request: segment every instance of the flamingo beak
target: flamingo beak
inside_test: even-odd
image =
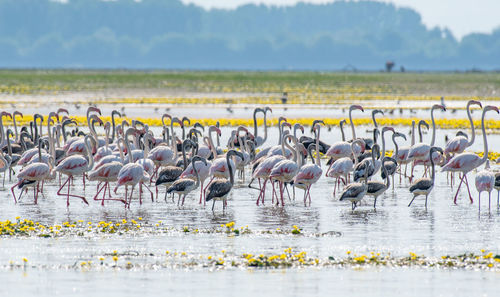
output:
[[[221,130],[220,129],[216,127],[216,131],[219,136],[221,136]]]

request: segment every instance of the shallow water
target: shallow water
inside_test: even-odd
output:
[[[498,273],[490,272],[448,271],[429,271],[421,269],[384,269],[348,270],[339,269],[275,270],[262,270],[198,271],[128,271],[112,272],[72,273],[57,271],[0,272],[3,281],[10,286],[0,286],[0,293],[4,296],[16,295],[23,296],[33,295],[42,296],[149,296],[159,294],[178,296],[234,296],[236,291],[238,296],[326,296],[335,291],[335,295],[380,296],[496,296],[500,287],[498,280]]]
[[[140,206],[136,195],[130,210],[126,210],[120,202],[108,202],[104,208],[91,199],[97,184],[88,182],[85,192],[79,178],[75,183],[74,191],[87,197],[91,206],[86,206],[78,199],[72,199],[68,209],[64,198],[56,195],[58,187],[56,182],[45,185],[44,196],[37,205],[33,204],[32,192],[15,205],[8,189],[13,183],[8,181],[5,188],[0,191],[1,218],[14,220],[18,216],[50,225],[79,220],[96,222],[130,220],[141,216],[145,224],[154,224],[159,221],[174,228],[215,228],[222,224],[234,221],[237,227],[248,225],[249,230],[266,231],[278,228],[289,230],[295,225],[299,226],[305,235],[301,236],[256,233],[231,237],[224,234],[199,234],[176,232],[163,234],[135,233],[120,235],[97,235],[93,237],[70,236],[58,238],[20,237],[0,237],[0,277],[4,283],[0,288],[0,295],[22,294],[53,295],[106,295],[119,289],[124,297],[165,292],[176,294],[213,296],[215,294],[233,296],[236,289],[239,296],[280,294],[289,296],[322,295],[331,292],[384,296],[447,295],[476,295],[493,296],[499,289],[498,272],[466,270],[407,268],[347,268],[231,269],[198,268],[193,270],[182,267],[131,270],[113,269],[82,271],[78,264],[82,261],[98,262],[99,257],[106,256],[108,262],[112,251],[133,253],[118,260],[146,264],[164,263],[165,251],[184,252],[192,259],[222,256],[222,249],[229,256],[238,257],[245,253],[260,254],[278,254],[290,247],[297,251],[306,251],[308,256],[320,258],[345,257],[348,250],[358,254],[378,252],[402,258],[412,252],[430,257],[438,257],[472,252],[479,253],[481,249],[500,254],[500,215],[494,190],[490,213],[488,212],[487,195],[483,194],[480,214],[474,184],[474,172],[469,177],[475,204],[469,204],[466,190],[462,188],[457,205],[452,202],[453,192],[444,174],[438,173],[436,185],[429,199],[428,210],[424,206],[424,197],[417,198],[411,207],[407,207],[411,197],[408,180],[400,183],[397,176],[394,190],[390,189],[378,199],[376,211],[372,206],[373,198],[368,198],[353,212],[349,203],[332,196],[333,180],[323,176],[311,189],[312,205],[305,208],[302,202],[302,191],[298,189],[295,201],[285,200],[285,208],[270,205],[271,192],[267,193],[265,206],[256,207],[257,190],[246,188],[246,183],[238,181],[230,196],[228,209],[223,214],[220,202],[216,203],[215,212],[211,212],[211,204],[204,207],[198,204],[199,190],[190,193],[183,208],[162,199],[165,189],[161,187],[159,201],[153,202],[145,195],[144,203]],[[322,130],[321,137],[328,144],[339,140],[339,130],[335,128],[330,131]],[[454,135],[454,130],[439,130],[436,137],[437,145],[444,145],[444,135]],[[21,263],[27,257],[29,265],[24,269],[9,269],[9,262]],[[494,150],[500,141],[500,136],[489,135],[490,149]],[[482,138],[478,137],[471,151],[482,151]],[[269,131],[269,146],[277,134],[277,128]],[[222,143],[226,143],[230,128],[223,128]],[[367,127],[359,127],[361,136],[368,136]],[[388,149],[393,149],[390,138],[386,137]],[[418,167],[417,177],[423,173]],[[431,137],[427,133],[424,142]],[[123,188],[118,193],[123,195]]]

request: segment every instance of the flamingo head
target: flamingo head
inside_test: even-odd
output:
[[[350,107],[350,111],[354,110],[358,109],[356,110],[362,110],[360,111],[364,112],[364,110],[362,106],[360,105],[351,105]]]
[[[394,138],[397,137],[401,137],[406,141],[407,139],[405,134],[398,132],[394,132],[393,136]]]
[[[69,111],[67,109],[63,108],[59,108],[56,113],[57,113],[58,116],[60,113],[67,113],[65,114],[69,115]]]
[[[482,108],[482,103],[480,101],[474,100],[470,100],[468,103],[468,105],[472,105],[473,104],[477,105]]]
[[[102,115],[101,110],[98,108],[93,106],[89,106],[87,110],[87,114],[91,112],[95,112],[99,114],[100,115]]]
[[[395,131],[393,127],[387,126],[382,128],[382,133],[383,133],[387,131],[392,131],[394,133]]]
[[[243,126],[239,126],[237,129],[237,133],[239,134],[239,132],[244,131],[246,133],[248,133],[248,129],[247,128]]]
[[[292,128],[291,124],[287,122],[283,122],[282,125],[282,129],[283,131],[284,127],[288,127],[290,130]]]
[[[23,114],[22,113],[18,111],[14,111],[13,113],[13,117],[15,117],[17,115],[21,116],[21,118],[23,118]]]
[[[442,111],[446,111],[446,107],[444,105],[436,104],[434,106],[433,104],[432,110],[435,109],[441,109]]]
[[[483,112],[483,113],[487,111],[492,110],[497,111],[495,112],[499,113],[499,110],[496,106],[488,105],[484,107]]]
[[[265,110],[265,113],[269,112],[268,111],[272,113],[272,109],[271,108],[266,106],[264,110]]]
[[[10,113],[3,111],[1,113],[1,117],[5,117],[3,116],[7,117],[10,117],[12,120],[12,115]]]

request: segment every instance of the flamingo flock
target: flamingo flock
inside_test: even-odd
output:
[[[475,185],[479,195],[479,210],[481,193],[488,192],[490,210],[492,189],[500,190],[500,174],[492,171],[490,167],[485,119],[486,114],[491,111],[500,112],[496,106],[483,106],[480,101],[470,100],[466,107],[471,129],[471,137],[461,131],[442,148],[435,145],[436,129],[434,114],[436,110],[446,111],[445,105],[435,104],[430,110],[432,135],[429,143],[422,140],[422,127],[430,127],[424,120],[418,122],[419,141],[416,142],[415,121],[412,122],[411,143],[405,146],[397,140],[407,140],[407,135],[393,127],[379,125],[375,116],[384,111],[372,110],[372,138],[357,138],[352,112],[365,112],[361,105],[350,105],[349,116],[352,138],[347,140],[344,128],[347,120],[340,120],[340,140],[330,145],[319,139],[325,122],[318,120],[311,124],[312,137],[305,135],[305,128],[299,124],[292,125],[285,117],[278,117],[278,139],[268,139],[268,116],[273,112],[270,107],[256,108],[253,113],[254,127],[251,133],[247,127],[239,126],[231,131],[227,145],[221,145],[222,131],[218,125],[205,127],[186,118],[163,114],[161,135],[155,135],[149,127],[140,121],[120,121],[121,112],[111,111],[111,122],[103,122],[101,110],[96,107],[88,107],[86,115],[87,127],[78,126],[65,108],[52,112],[46,118],[36,113],[29,127],[18,127],[16,119],[24,115],[16,110],[11,114],[5,111],[0,114],[0,173],[4,173],[3,184],[8,173],[10,181],[14,173],[17,180],[11,187],[14,203],[18,202],[29,189],[33,189],[33,198],[36,205],[46,183],[58,184],[57,195],[65,198],[68,208],[73,200],[82,202],[97,201],[103,206],[108,202],[120,203],[129,209],[135,201],[143,205],[143,193],[149,193],[152,202],[157,202],[161,191],[165,192],[165,202],[169,202],[169,194],[173,203],[177,193],[177,206],[182,207],[192,192],[200,196],[194,200],[203,206],[211,200],[213,212],[216,201],[220,201],[225,212],[232,188],[242,187],[248,173],[251,177],[247,188],[259,190],[254,194],[256,206],[269,204],[266,195],[271,195],[270,204],[281,207],[295,199],[296,188],[302,190],[304,207],[312,204],[311,189],[325,173],[325,177],[332,180],[332,192],[334,199],[351,202],[353,212],[368,197],[373,197],[373,208],[377,208],[377,199],[391,188],[395,189],[394,175],[399,174],[399,184],[409,182],[409,192],[413,196],[408,206],[412,205],[418,196],[425,196],[424,206],[428,207],[428,197],[434,187],[438,170],[448,174],[448,181],[453,188],[454,174],[458,173],[459,183],[452,201],[456,204],[463,183],[467,189],[469,201],[473,202],[467,175],[476,170],[480,170],[475,177]],[[466,151],[474,142],[476,134],[470,108],[474,105],[482,109],[481,128],[484,151],[482,156]],[[74,192],[75,184],[81,179],[83,188],[97,186],[92,200]],[[392,154],[386,149],[386,134],[390,134],[395,150]],[[258,120],[260,114],[264,119],[263,136],[259,135]],[[13,119],[13,127],[4,127],[3,117]],[[416,166],[423,166],[423,176],[416,177]],[[328,159],[326,167],[322,167],[321,155]],[[98,124],[104,131],[104,136],[97,133]],[[407,175],[407,166],[411,166],[411,173]]]

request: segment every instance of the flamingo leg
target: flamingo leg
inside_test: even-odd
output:
[[[256,205],[259,206],[259,202],[262,195],[262,186],[260,178],[258,178],[259,186],[259,191],[260,189],[259,193],[258,198],[256,202]]]
[[[129,200],[128,207],[130,210],[130,205],[132,200],[133,192],[135,188],[135,185],[133,185],[131,191]]]
[[[454,198],[454,203],[457,204],[457,201],[456,203],[458,195],[461,185],[463,182],[465,175],[464,175],[460,178],[460,182],[458,186],[457,191]]]
[[[414,196],[410,202],[408,206],[409,207],[410,207],[414,200],[417,196],[418,195],[414,195]]]
[[[148,186],[144,184],[144,186],[150,193],[152,202],[154,202],[154,195],[152,191]],[[142,185],[142,182],[141,183]]]
[[[471,204],[473,203],[473,199],[471,193],[470,194],[470,189],[468,183],[467,177],[465,173],[464,177],[465,175],[465,182],[468,192]]]
[[[284,188],[286,191],[290,202],[291,200],[292,202],[288,188],[286,183],[284,183]]]
[[[309,198],[309,206],[311,206],[311,198],[310,189],[312,185],[310,185],[307,187],[307,191]]]
[[[38,183],[37,186],[33,188],[34,203],[36,206],[37,202],[37,197]]]
[[[14,199],[15,204],[17,204],[17,200],[15,195],[14,188],[18,186],[21,182],[20,180],[19,182],[18,182],[11,187],[11,191]],[[21,190],[21,194],[22,196],[22,191],[24,190]]]
[[[104,198],[102,199],[98,199],[98,197],[101,192],[105,187],[105,186],[106,185],[102,186],[99,190],[99,183],[97,187],[98,189],[96,192],[95,196],[93,198],[94,201],[102,200],[102,206],[104,206]]]
[[[199,204],[203,203],[202,202],[203,191],[204,187],[203,188],[204,182],[205,181],[201,181],[200,196],[199,200]]]
[[[281,200],[282,207],[284,207],[284,183],[280,181],[279,183],[280,183]]]
[[[491,190],[489,193],[489,212],[491,212]]]

